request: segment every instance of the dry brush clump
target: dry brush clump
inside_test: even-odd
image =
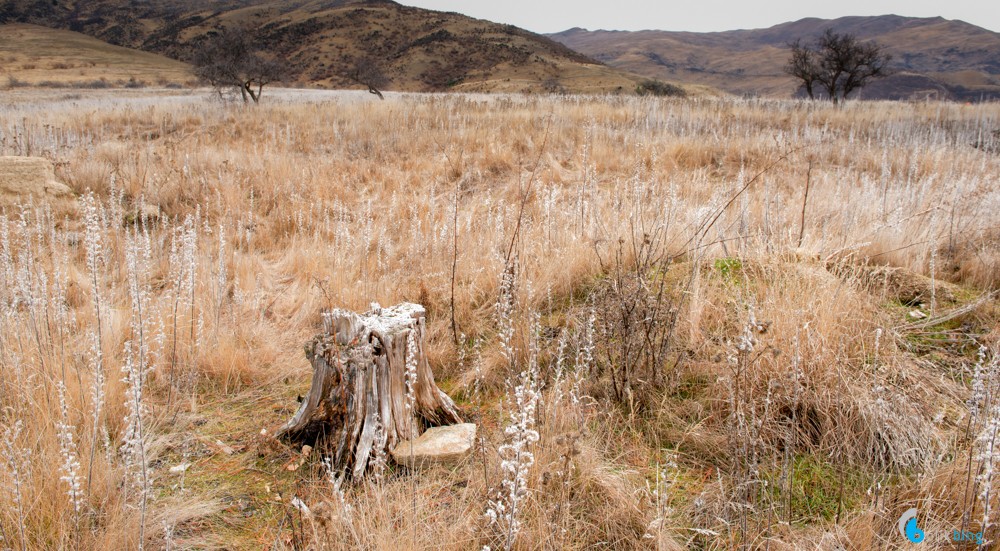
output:
[[[388,96],[385,102],[286,91],[257,110],[225,107],[201,97],[108,93],[71,101],[21,99],[0,109],[0,153],[49,156],[79,197],[69,208],[6,198],[0,225],[0,435],[1,547],[87,549],[136,547],[417,548],[724,548],[839,541],[846,545],[892,545],[893,514],[903,505],[927,501],[934,527],[996,525],[991,461],[993,396],[985,377],[996,358],[997,216],[1000,157],[974,144],[1000,117],[995,105],[849,103],[842,108],[769,100],[484,96]],[[300,348],[323,324],[319,312],[332,306],[363,312],[373,300],[387,305],[407,300],[427,307],[427,352],[441,385],[480,426],[481,440],[465,465],[415,475],[378,461],[380,475],[349,481],[329,480],[319,452],[283,447],[259,433],[286,420],[310,373]]]

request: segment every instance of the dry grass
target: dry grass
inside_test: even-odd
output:
[[[807,103],[632,98],[392,95],[383,103],[352,94],[299,96],[277,93],[287,99],[244,110],[197,97],[153,98],[108,94],[73,102],[22,99],[0,111],[0,154],[40,154],[56,161],[60,177],[82,197],[65,218],[39,205],[7,205],[1,222],[0,429],[24,426],[12,449],[31,452],[18,478],[24,508],[9,499],[15,479],[7,465],[0,465],[0,535],[11,548],[26,548],[136,548],[141,506],[121,448],[126,426],[125,343],[147,332],[146,467],[152,481],[145,520],[145,546],[176,548],[411,548],[436,548],[467,549],[501,541],[482,516],[502,477],[497,450],[511,405],[504,382],[516,376],[500,351],[493,310],[509,244],[517,261],[515,366],[528,365],[532,313],[540,314],[537,342],[542,398],[516,549],[797,547],[804,545],[896,548],[904,543],[893,527],[902,510],[921,502],[938,539],[961,517],[965,470],[971,444],[966,403],[979,344],[996,349],[1000,305],[986,294],[1000,286],[1000,157],[971,145],[1000,125],[997,106],[850,104],[841,109]],[[355,308],[415,300],[427,305],[431,360],[441,381],[485,438],[465,464],[411,477],[401,470],[345,488],[343,505],[326,483],[317,452],[293,472],[298,452],[259,434],[289,418],[310,374],[300,345],[318,329],[321,308]],[[678,324],[650,371],[636,370],[628,397],[615,400],[609,381],[606,300],[618,246],[626,267],[646,235],[660,260],[633,281],[663,282]],[[56,426],[60,380],[68,387],[68,409],[81,467],[83,506],[78,516],[67,498]],[[92,235],[101,235],[103,263],[96,274],[106,396],[96,427],[93,420],[95,289],[85,250]],[[147,264],[137,278],[148,300],[139,319],[129,285],[125,244],[146,235]],[[450,330],[452,247],[458,238],[455,314],[465,340],[456,348]],[[983,303],[946,322],[916,329],[912,312],[940,317],[985,295]],[[577,375],[591,311],[598,327],[591,370]],[[134,221],[140,203],[159,206],[161,216],[144,224]],[[89,192],[100,206],[88,232],[83,218]],[[799,227],[806,181],[810,185],[802,244]],[[184,232],[197,239],[185,259]],[[308,514],[290,505],[295,496],[310,507]],[[186,287],[184,272],[194,266],[194,286]]]
[[[0,86],[7,87],[29,86],[49,87],[86,88],[190,86],[196,80],[189,65],[160,55],[111,45],[102,41],[79,33],[25,24],[0,24]]]

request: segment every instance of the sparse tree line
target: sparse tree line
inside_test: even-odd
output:
[[[811,44],[799,39],[789,43],[791,54],[783,71],[799,80],[800,87],[810,99],[825,97],[837,104],[876,79],[892,74],[888,66],[892,57],[876,42],[862,42],[855,35],[827,30]],[[264,86],[287,78],[286,66],[264,53],[252,30],[244,27],[228,27],[209,36],[202,44],[194,59],[197,76],[214,87],[220,95],[232,91],[238,91],[244,103],[259,103]],[[391,81],[371,56],[361,56],[354,60],[343,74],[347,79],[367,88],[368,92],[384,99],[382,91]],[[647,79],[637,84],[635,92],[640,95],[667,96],[685,96],[683,88],[651,79]],[[557,80],[549,79],[543,86],[548,90],[559,85]]]
[[[243,27],[228,27],[208,37],[203,43],[193,60],[197,77],[211,85],[220,96],[230,92],[238,92],[244,103],[259,103],[264,86],[283,80],[288,76],[285,65],[265,54],[253,30]],[[382,91],[389,83],[389,79],[374,60],[366,55],[355,60],[344,76],[356,83],[366,87],[370,93],[384,99]]]

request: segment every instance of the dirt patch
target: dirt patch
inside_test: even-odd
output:
[[[830,271],[842,277],[849,274],[859,279],[876,295],[884,294],[887,299],[897,301],[902,305],[915,306],[931,302],[932,295],[938,304],[952,304],[957,303],[961,288],[956,285],[939,279],[935,280],[902,268],[887,266],[833,264],[827,267]]]

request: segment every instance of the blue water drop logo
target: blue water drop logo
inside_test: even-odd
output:
[[[925,534],[917,525],[917,508],[912,508],[903,513],[899,520],[898,525],[899,530],[902,536],[906,537],[910,541],[914,543],[920,543],[924,540]]]

